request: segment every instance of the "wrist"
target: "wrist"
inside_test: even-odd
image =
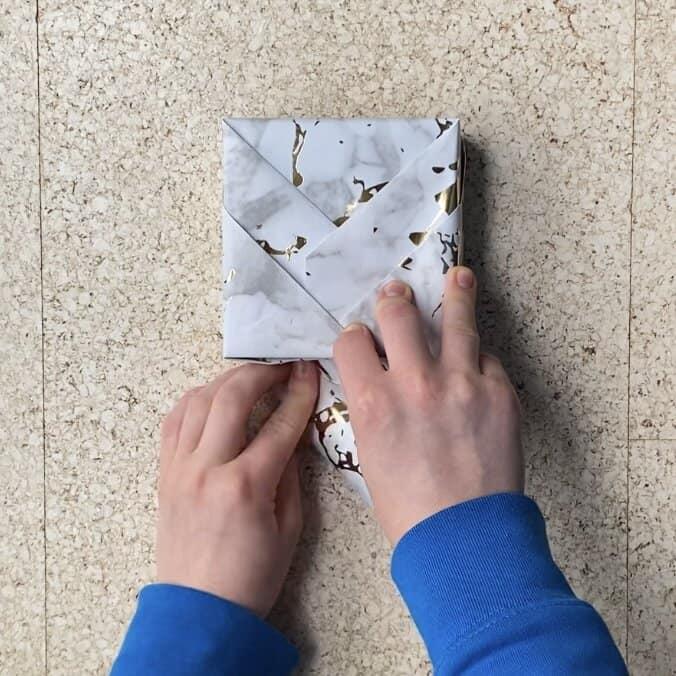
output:
[[[500,493],[467,501],[445,509],[423,520],[403,535],[393,552],[391,566],[392,576],[426,644],[433,662],[451,645],[505,611],[545,600],[574,598],[573,593],[551,556],[546,535],[544,520],[536,504],[530,498],[518,493]]]

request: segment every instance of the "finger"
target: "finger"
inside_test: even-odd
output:
[[[479,368],[482,374],[490,377],[504,379],[509,379],[499,359],[493,355],[486,353],[481,353],[479,359]]]
[[[247,364],[231,371],[232,375],[218,386],[213,394],[203,431],[197,446],[197,454],[202,461],[209,465],[220,464],[230,461],[240,453],[246,442],[246,426],[253,408],[260,398],[274,386],[284,381],[289,377],[290,365]]]
[[[186,406],[181,427],[179,432],[175,455],[185,455],[194,451],[201,437],[211,404],[211,400],[216,389],[231,376],[231,371],[227,371],[216,378],[208,384],[194,389],[187,393]]]
[[[276,495],[276,513],[280,532],[287,536],[294,544],[298,540],[302,527],[302,510],[298,455],[294,454],[286,465],[278,485]]]
[[[371,384],[384,376],[384,371],[377,353],[372,335],[364,324],[354,323],[347,326],[342,332],[333,347],[333,355],[346,396],[349,402],[367,384]]]
[[[271,415],[248,446],[242,453],[241,460],[248,464],[253,474],[265,484],[276,486],[304,431],[314,407],[318,391],[318,375],[316,367],[312,362],[299,361],[295,363],[286,391],[279,406]]]
[[[160,477],[165,473],[175,454],[178,443],[179,436],[186,410],[189,397],[189,392],[182,396],[162,422],[161,431],[160,458]],[[200,387],[190,391],[194,392],[202,388]]]
[[[478,361],[480,344],[475,315],[476,291],[476,283],[474,275],[468,267],[456,266],[447,273],[443,302],[442,337],[442,362],[448,367],[455,370],[470,371],[478,371],[479,365]]]
[[[391,371],[416,369],[429,364],[431,357],[423,329],[420,313],[413,303],[412,289],[406,284],[398,280],[392,280],[386,284],[380,292],[376,306],[376,316],[382,336],[389,367]]]

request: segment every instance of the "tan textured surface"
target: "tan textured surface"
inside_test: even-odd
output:
[[[673,46],[676,42],[676,6],[672,1],[663,7],[653,4],[639,5],[636,54],[636,117],[635,121],[632,280],[631,371],[631,401],[630,432],[632,438],[651,439],[676,439],[676,304],[676,263],[674,255],[676,244],[676,220],[673,215],[676,177],[674,150],[676,143],[676,72]]]
[[[140,584],[152,575],[156,428],[170,401],[189,385],[209,377],[220,368],[220,273],[218,121],[223,115],[401,115],[458,114],[468,135],[471,170],[466,194],[467,250],[483,286],[480,315],[487,345],[504,357],[524,400],[530,487],[548,516],[554,551],[576,589],[600,609],[623,648],[626,634],[627,456],[629,273],[634,5],[628,0],[582,5],[555,2],[532,7],[488,1],[478,7],[430,0],[415,3],[269,2],[265,6],[201,1],[196,3],[44,0],[40,5],[47,484],[47,612],[49,673],[103,673],[116,650]],[[388,551],[371,518],[317,458],[305,461],[309,522],[291,581],[274,619],[303,650],[303,674],[428,674],[424,652],[387,577]],[[636,177],[646,201],[635,191],[634,256],[658,261],[644,273],[633,260],[632,429],[647,437],[639,420],[646,410],[661,436],[668,435],[669,390],[655,385],[660,375],[651,330],[668,341],[669,321],[660,319],[658,295],[650,287],[670,262],[657,256],[668,246],[666,180],[650,164],[665,137],[647,84],[637,112]],[[7,373],[12,384],[26,374],[39,383],[39,355],[25,356],[39,337],[39,261],[31,254],[18,268],[29,300],[19,306],[30,329]],[[31,543],[40,541],[42,451],[39,426],[32,464],[11,464],[27,477],[18,518]],[[648,654],[636,636],[644,617],[659,628],[655,606],[666,588],[656,577],[676,548],[673,543],[653,562],[654,594],[633,598],[630,648]],[[38,574],[9,605],[13,616],[30,607],[25,636],[40,643],[42,581]],[[665,40],[653,47],[639,26],[645,77],[661,69],[651,64],[669,50]],[[0,25],[29,49],[34,46],[35,26],[28,17]],[[643,512],[647,529],[669,487],[667,481]],[[8,194],[28,215],[35,214],[36,194]],[[39,666],[38,658],[15,647],[9,664]],[[639,4],[640,20],[659,22],[659,7]],[[26,144],[16,157],[36,158],[36,147]],[[31,407],[7,408],[13,420]],[[657,306],[637,314],[645,299]],[[24,235],[20,239],[26,251],[35,243]],[[3,148],[14,140],[2,130]],[[38,224],[26,216],[28,232]]]
[[[58,336],[45,329],[48,347],[46,354],[54,370],[69,375],[64,379],[51,378],[46,387],[47,443],[47,550],[48,572],[47,603],[49,670],[51,674],[98,673],[111,663],[139,587],[154,576],[153,558],[158,427],[161,417],[183,390],[214,374],[221,363],[216,357],[219,343],[218,335],[178,335],[161,339],[138,337],[133,342],[108,340],[104,330],[85,341],[68,332]]]
[[[39,674],[44,672],[44,611],[43,460],[39,202],[36,36],[33,8],[28,4],[0,1],[0,179],[0,314],[3,326],[0,332],[0,674]]]
[[[287,3],[270,3],[264,13],[241,6],[226,10],[209,3],[166,3],[160,11],[144,1],[132,7],[115,1],[94,5],[46,1],[43,12],[43,140],[45,156],[46,244],[51,254],[46,263],[48,479],[49,645],[52,669],[99,668],[108,660],[131,607],[132,591],[149,569],[151,516],[145,507],[152,500],[152,432],[158,421],[157,396],[167,388],[152,365],[159,359],[180,362],[190,332],[218,330],[218,120],[222,114],[427,114],[444,111],[461,115],[472,143],[473,179],[468,191],[470,251],[481,251],[482,279],[492,298],[487,316],[526,393],[533,486],[551,520],[556,552],[579,591],[600,607],[621,643],[625,633],[626,345],[629,220],[626,201],[614,198],[630,191],[631,64],[624,57],[631,47],[633,9],[627,1],[579,11],[463,7],[449,13],[430,1],[421,12],[406,4],[384,10],[358,3],[322,3],[292,11]],[[329,673],[354,661],[346,619],[371,603],[391,624],[373,621],[359,651],[362,673],[401,663],[399,644],[405,640],[416,663],[424,664],[396,597],[373,585],[373,569],[386,570],[387,548],[355,533],[350,556],[340,532],[325,530],[315,551],[319,570],[344,567],[375,552],[374,566],[353,569],[354,588],[365,591],[357,600],[326,580],[321,603],[311,594],[313,578],[303,583],[308,630],[316,637],[316,655],[306,657],[306,673]],[[322,502],[343,522],[365,517],[330,479]],[[194,357],[195,375],[215,363],[218,347],[215,335],[208,350]],[[117,512],[120,525],[108,533],[106,521],[91,522],[103,503]],[[117,401],[132,377],[136,408],[118,412]],[[92,598],[108,596],[108,614],[93,611]],[[444,29],[426,30],[433,16],[444,17]],[[600,253],[592,263],[580,251]],[[344,627],[342,632],[326,632],[333,623]]]
[[[629,620],[628,639],[631,673],[638,675],[665,675],[676,674],[676,534],[676,440],[664,441],[636,441],[631,444],[630,463],[632,478],[632,490],[630,500],[629,575]]]

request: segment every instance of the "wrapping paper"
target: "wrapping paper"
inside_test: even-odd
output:
[[[321,372],[319,402],[311,423],[315,445],[367,501],[369,497],[359,466],[357,451],[337,371],[331,357],[333,343],[345,325],[357,320],[369,326],[380,345],[380,335],[373,316],[378,288],[395,277],[411,285],[431,350],[438,353],[443,275],[462,258],[462,182],[464,167],[459,120],[447,118],[411,119],[254,119],[232,118],[223,121],[223,193],[224,357],[263,361],[318,360]]]

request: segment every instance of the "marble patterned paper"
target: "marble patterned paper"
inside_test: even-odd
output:
[[[223,125],[224,356],[230,358],[279,361],[299,359],[319,360],[321,375],[320,394],[312,425],[316,446],[366,500],[369,496],[361,475],[356,446],[336,369],[331,359],[332,346],[342,327],[356,320],[368,324],[379,342],[380,338],[374,319],[375,294],[384,283],[397,277],[411,285],[432,352],[438,351],[440,308],[444,273],[462,257],[462,182],[463,160],[459,122],[455,119],[329,119],[299,118],[291,119],[225,119]]]

